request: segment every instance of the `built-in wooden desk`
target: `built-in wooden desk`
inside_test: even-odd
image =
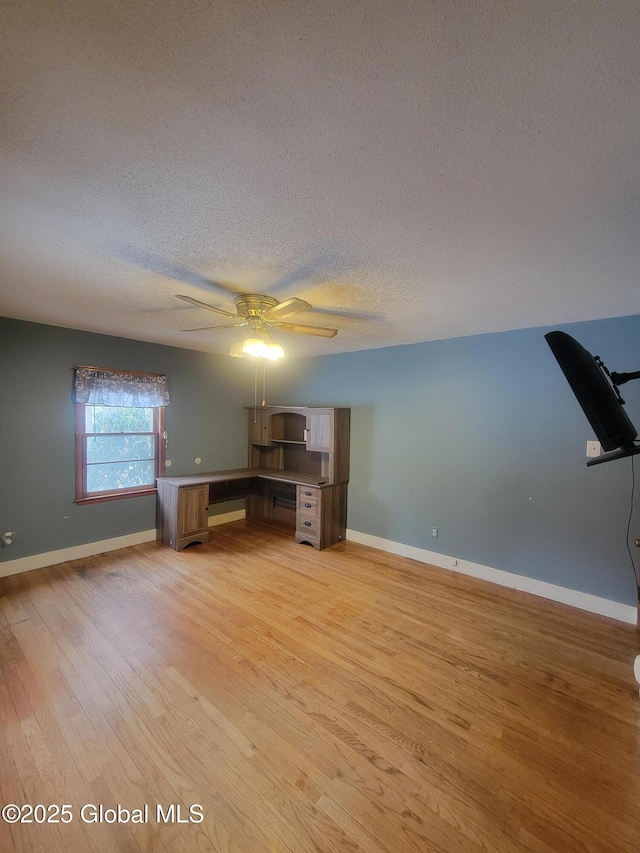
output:
[[[347,485],[349,477],[349,437],[350,409],[337,408],[269,406],[249,409],[248,452],[249,467],[176,477],[162,477],[157,480],[157,539],[177,551],[194,542],[206,543],[209,539],[208,505],[245,497],[247,518],[295,520],[295,541],[312,544],[318,551],[341,541],[346,535]]]
[[[344,539],[346,532],[346,484],[333,484],[306,474],[267,468],[245,468],[211,472],[190,476],[158,478],[157,483],[157,539],[175,550],[180,550],[194,542],[205,543],[209,541],[208,506],[213,503],[247,497],[247,516],[258,518],[271,518],[269,492],[261,487],[261,483],[284,483],[295,487],[296,541],[309,543],[319,551]]]

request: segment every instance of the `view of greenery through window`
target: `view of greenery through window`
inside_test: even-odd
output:
[[[85,405],[85,418],[87,475],[87,493],[98,492],[153,485],[155,477],[154,467],[155,443],[153,408],[129,408]]]

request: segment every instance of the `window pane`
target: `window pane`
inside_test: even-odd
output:
[[[105,436],[87,437],[87,463],[112,462],[124,460],[133,460],[154,459],[154,436],[146,435],[118,436],[104,435]]]
[[[103,491],[108,491],[150,485],[154,485],[154,466],[152,461],[145,460],[143,461],[106,463],[106,464],[87,465],[87,493]]]
[[[148,432],[153,431],[153,408],[138,408],[95,406],[86,406],[86,414],[85,423],[87,432],[106,433],[135,432]]]

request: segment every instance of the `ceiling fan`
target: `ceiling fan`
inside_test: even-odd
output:
[[[275,354],[276,348],[281,351],[281,355],[267,355],[266,357],[283,357],[284,353],[278,344],[267,344],[272,329],[333,339],[338,333],[337,329],[286,322],[282,319],[300,311],[312,309],[310,303],[295,297],[279,302],[273,297],[257,294],[240,294],[235,297],[236,314],[182,294],[176,294],[176,298],[198,307],[223,315],[236,321],[224,324],[183,330],[189,331],[217,330],[222,329],[244,327],[252,333],[253,337],[237,343],[241,346],[234,344],[231,354],[235,356],[234,347],[239,350],[238,355],[250,354],[259,355],[246,346],[248,340],[262,341],[264,346],[270,346]]]

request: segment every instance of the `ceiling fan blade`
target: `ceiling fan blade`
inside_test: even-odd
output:
[[[329,328],[305,325],[283,322],[277,322],[276,328],[281,329],[284,331],[301,333],[326,338],[333,338],[338,334],[338,330]]]
[[[242,327],[247,324],[240,322],[236,323],[219,325],[206,327],[200,327],[187,329],[183,329],[180,331],[186,332],[190,332],[207,330],[211,330],[228,329],[233,328]]]
[[[268,319],[275,319],[288,316],[294,313],[304,310],[309,310],[313,307],[309,303],[301,299],[293,297],[282,302],[265,312],[264,316]]]
[[[175,297],[190,304],[230,317],[237,318],[238,315],[208,304],[188,296],[179,294],[176,294]]]

